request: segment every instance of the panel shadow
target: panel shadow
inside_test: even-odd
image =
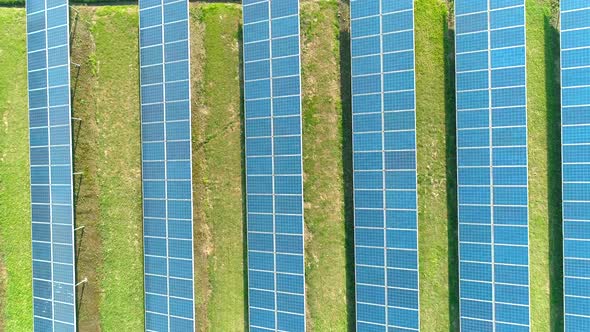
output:
[[[547,153],[548,211],[549,243],[550,305],[550,331],[563,331],[564,326],[563,281],[563,255],[562,212],[561,137],[560,89],[559,42],[559,30],[552,24],[550,16],[546,15],[544,19],[544,30],[545,60],[547,125],[546,129],[547,141]]]
[[[455,47],[454,43],[455,33],[453,26],[452,15],[452,11],[450,8],[448,13],[443,20],[444,40],[444,44],[445,96],[446,162],[447,219],[448,271],[448,280],[449,296],[448,301],[449,313],[449,331],[458,331],[460,327],[459,298],[458,237],[457,184],[456,128],[455,82]]]
[[[347,329],[349,331],[356,331],[355,282],[354,249],[354,220],[353,187],[352,134],[352,116],[351,93],[351,57],[350,42],[349,19],[349,0],[343,0],[340,5],[340,27],[339,44],[340,66],[340,96],[342,107],[342,142],[342,156],[343,178],[345,222],[346,272]]]
[[[246,175],[246,166],[245,143],[245,117],[244,94],[243,54],[243,27],[240,22],[238,29],[239,59],[239,67],[240,99],[240,123],[241,161],[241,176],[242,206],[243,230],[242,252],[243,258],[243,278],[244,300],[243,306],[244,308],[244,331],[249,331],[249,313],[248,298],[249,294],[248,289],[248,256],[247,241],[248,237],[247,218],[247,210]]]

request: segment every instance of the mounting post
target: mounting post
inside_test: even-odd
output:
[[[88,281],[88,280],[86,276],[84,279],[76,284],[75,287],[78,287],[79,285],[87,283]]]

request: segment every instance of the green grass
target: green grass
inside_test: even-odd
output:
[[[94,18],[94,24],[91,29],[96,45],[95,55],[97,88],[96,93],[96,120],[99,135],[98,174],[98,181],[100,189],[100,231],[102,243],[103,263],[100,273],[101,295],[100,316],[102,331],[143,331],[143,259],[142,236],[141,182],[139,107],[138,49],[138,15],[136,6],[128,7],[102,7],[97,9]]]
[[[143,278],[141,184],[137,26],[138,22],[137,7],[116,7],[77,7],[79,16],[73,13],[72,30],[75,37],[72,43],[72,61],[81,64],[80,70],[73,69],[72,84],[75,88],[73,108],[74,116],[81,118],[82,123],[74,122],[75,134],[75,169],[84,173],[77,183],[76,221],[78,226],[85,226],[84,233],[78,233],[78,279],[88,278],[89,283],[84,287],[79,307],[79,328],[86,331],[112,331],[122,329],[128,331],[143,331]]]
[[[193,115],[198,121],[202,121],[202,133],[193,140],[194,156],[203,172],[193,179],[205,192],[196,194],[203,202],[205,221],[210,231],[211,248],[207,248],[208,258],[206,265],[208,271],[209,283],[207,298],[207,322],[198,322],[200,330],[225,331],[238,331],[244,329],[246,317],[244,307],[245,300],[243,246],[243,240],[242,181],[241,112],[239,71],[240,61],[240,52],[239,47],[241,11],[239,6],[226,4],[211,4],[200,7],[192,16],[204,26],[204,47],[203,82],[201,91],[196,91],[197,106],[193,108]]]
[[[2,298],[0,302],[0,330],[13,331],[32,331],[31,252],[31,226],[30,221],[28,133],[27,95],[25,36],[25,13],[23,9],[0,9],[0,72],[0,283],[0,294]]]
[[[308,312],[308,325],[312,331],[346,331],[348,325],[347,299],[346,232],[344,199],[342,125],[342,108],[340,88],[339,29],[339,1],[328,0],[317,2],[304,2],[301,7],[303,96],[303,161],[305,177],[304,186],[306,238],[306,277]]]
[[[563,330],[560,314],[560,308],[562,300],[560,293],[561,281],[561,261],[555,257],[561,253],[561,234],[559,153],[560,147],[559,120],[558,83],[555,60],[557,59],[555,49],[558,37],[552,18],[557,2],[553,0],[527,0],[527,66],[529,158],[529,208],[530,218],[529,222],[531,293],[531,319],[533,331]]]
[[[419,0],[415,2],[416,46],[416,92],[417,102],[416,109],[418,173],[419,242],[421,328],[425,331],[441,331],[458,329],[455,325],[451,326],[449,299],[459,295],[449,291],[449,266],[455,254],[448,243],[449,229],[453,238],[452,226],[455,221],[452,217],[453,207],[449,208],[449,202],[454,190],[454,175],[452,171],[455,161],[448,154],[447,146],[455,147],[448,140],[455,136],[454,127],[447,127],[448,112],[455,112],[446,107],[453,98],[453,92],[447,91],[446,86],[449,73],[445,71],[446,65],[445,59],[446,43],[445,37],[447,10],[446,5],[441,0]]]

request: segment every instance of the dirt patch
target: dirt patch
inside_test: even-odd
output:
[[[192,116],[191,120],[192,126],[193,170],[193,209],[194,263],[196,319],[196,331],[207,331],[209,326],[207,307],[211,292],[207,269],[209,256],[213,251],[213,245],[211,231],[206,221],[205,209],[207,204],[206,186],[204,176],[206,165],[204,155],[204,147],[200,143],[205,140],[206,119],[209,112],[203,102],[202,97],[204,85],[204,65],[206,58],[204,47],[204,40],[205,28],[204,24],[200,19],[200,4],[191,4],[190,11],[191,53],[192,107]]]
[[[97,84],[97,66],[94,56],[96,49],[91,29],[95,9],[91,7],[77,7],[78,14],[72,10],[72,42],[71,61],[80,65],[72,67],[73,115],[82,121],[73,121],[74,129],[74,167],[76,172],[83,173],[74,177],[75,183],[75,197],[76,227],[85,226],[76,234],[77,252],[77,277],[79,281],[87,277],[88,282],[78,287],[78,325],[80,331],[97,332],[101,330],[99,317],[100,289],[98,273],[103,260],[101,240],[98,226],[100,221],[100,189],[97,179],[98,136],[99,132],[96,119],[96,99],[94,94]]]

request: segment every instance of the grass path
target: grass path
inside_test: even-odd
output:
[[[0,295],[4,297],[0,301],[0,330],[11,331],[32,331],[31,252],[31,237],[29,183],[29,165],[26,62],[25,39],[25,9],[0,8],[0,71]]]
[[[449,266],[455,256],[453,247],[449,246],[449,238],[457,239],[453,229],[453,194],[455,188],[453,168],[455,162],[447,147],[453,147],[450,151],[454,150],[453,138],[455,134],[453,126],[448,126],[449,118],[455,110],[446,106],[453,100],[453,91],[446,91],[446,85],[452,72],[446,72],[446,46],[447,8],[445,3],[439,0],[417,0],[415,4],[416,88],[416,109],[418,173],[419,243],[421,328],[425,331],[457,330],[449,310],[455,310],[453,300],[458,294],[448,289],[453,276],[449,274]]]
[[[193,115],[202,129],[193,136],[193,163],[198,164],[196,169],[202,171],[194,176],[195,188],[201,188],[204,192],[197,194],[201,202],[207,229],[210,233],[210,247],[204,248],[208,256],[207,264],[197,267],[208,271],[209,290],[199,301],[207,301],[206,321],[198,322],[199,330],[222,331],[238,331],[244,329],[246,319],[244,306],[245,300],[243,248],[242,169],[240,84],[239,69],[240,52],[239,48],[241,11],[239,6],[231,4],[208,4],[192,10],[193,23],[202,24],[204,28],[204,56],[206,60],[203,67],[203,83],[200,91],[194,91]],[[198,221],[197,227],[205,226]]]
[[[210,288],[208,271],[207,266],[210,252],[212,245],[211,231],[206,219],[205,209],[207,205],[206,196],[206,183],[202,180],[206,165],[202,156],[203,147],[198,147],[198,142],[203,141],[207,124],[204,117],[206,112],[201,113],[205,108],[201,97],[205,85],[203,79],[206,58],[204,46],[205,35],[204,37],[205,26],[202,20],[202,13],[201,6],[193,4],[190,8],[190,34],[191,38],[190,45],[191,54],[192,106],[192,131],[193,163],[192,167],[193,187],[193,216],[195,296],[197,331],[207,331],[208,325],[207,309]]]
[[[77,224],[87,226],[79,240],[78,278],[89,277],[89,284],[85,287],[80,306],[79,326],[85,331],[143,331],[143,278],[140,159],[137,27],[138,19],[136,7],[120,7],[78,7],[79,16],[74,36],[72,60],[82,65],[77,80],[71,80],[75,88],[74,115],[82,118],[82,123],[76,127],[76,170],[85,172],[80,182],[77,209]]]
[[[98,139],[98,128],[96,120],[97,106],[95,94],[97,84],[93,66],[88,64],[88,59],[94,55],[96,46],[90,29],[94,11],[84,9],[77,14],[73,13],[74,21],[72,31],[73,39],[71,43],[71,62],[83,64],[79,68],[73,67],[73,77],[71,83],[73,87],[73,116],[83,120],[72,122],[74,135],[74,171],[84,173],[74,177],[76,224],[86,226],[83,230],[77,233],[77,257],[76,266],[78,279],[87,278],[89,282],[78,288],[78,298],[82,299],[78,308],[78,325],[81,330],[92,332],[100,331],[100,321],[94,318],[99,315],[100,285],[98,281],[98,271],[102,265],[102,246],[98,226],[100,222],[99,202],[100,190],[97,181],[97,156],[99,152]]]
[[[143,287],[143,271],[140,138],[138,56],[138,17],[136,5],[126,7],[101,7],[97,9],[92,30],[96,43],[96,53],[95,60],[89,59],[89,65],[95,64],[98,83],[96,94],[97,104],[97,123],[99,127],[98,181],[101,193],[100,200],[100,232],[103,245],[103,265],[101,271],[101,301],[100,312],[102,331],[142,331],[144,326]]]
[[[558,35],[555,26],[556,0],[527,0],[527,75],[529,166],[529,237],[531,296],[531,322],[533,331],[546,331],[563,329],[561,314],[561,259],[556,257],[561,251],[560,173],[559,167],[560,141],[559,123],[558,83],[555,60],[558,54]]]
[[[348,326],[347,307],[346,231],[344,204],[342,125],[342,107],[340,90],[339,27],[339,1],[327,0],[302,2],[301,9],[303,97],[303,148],[306,242],[306,272],[308,315],[308,325],[311,331],[346,331]]]

